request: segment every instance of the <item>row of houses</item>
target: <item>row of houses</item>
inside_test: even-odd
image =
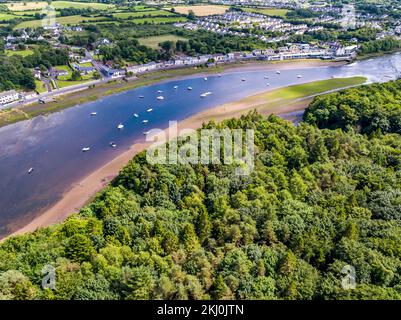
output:
[[[30,92],[26,92],[20,93],[14,90],[10,90],[6,91],[0,92],[0,105],[3,106],[16,101],[21,100],[25,100],[33,98],[37,96],[37,93],[32,91]]]

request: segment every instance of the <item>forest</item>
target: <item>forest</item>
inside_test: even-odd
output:
[[[354,131],[366,134],[379,133],[396,133],[401,134],[401,80],[378,84],[374,84],[352,88],[334,93],[317,97],[310,105],[304,114],[304,120],[308,123],[313,124],[320,128],[341,129],[348,131]]]
[[[306,114],[306,121],[297,126],[274,115],[265,117],[255,112],[220,123],[204,123],[203,128],[255,129],[255,167],[251,174],[245,176],[235,175],[235,165],[152,165],[147,162],[145,151],[135,156],[106,189],[99,193],[92,202],[62,223],[30,233],[10,238],[0,244],[0,299],[303,299],[401,299],[401,140],[398,133],[390,131],[367,135],[369,123],[365,121],[341,128],[329,122],[314,121],[319,107],[326,100],[330,117],[343,115],[343,110],[364,117],[357,106],[369,97],[378,99],[372,105],[383,111],[381,119],[392,116],[390,110],[401,107],[401,97],[395,94],[401,83],[395,82],[379,87],[372,85],[315,98]],[[56,269],[56,290],[41,288],[42,270],[48,264]],[[356,272],[356,288],[347,290],[342,287],[343,267],[352,265]]]

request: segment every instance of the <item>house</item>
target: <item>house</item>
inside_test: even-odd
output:
[[[88,63],[92,63],[92,59],[90,58],[84,58],[80,60],[79,61],[80,64]]]
[[[32,91],[28,92],[24,92],[22,95],[25,100],[29,100],[30,99],[35,98],[37,97],[37,93],[35,91]]]
[[[127,72],[131,72],[134,74],[141,73],[149,71],[156,69],[157,65],[155,62],[151,62],[146,64],[141,65],[137,65],[128,67],[126,69]]]
[[[73,64],[74,69],[79,71],[80,73],[87,74],[91,73],[95,71],[95,68],[94,67],[82,66],[81,66],[77,64]]]
[[[104,65],[100,67],[101,72],[106,76],[108,77],[115,78],[121,77],[123,72],[121,71],[123,70],[113,69],[108,67]]]
[[[33,77],[39,80],[41,80],[41,71],[39,69],[36,69],[32,70],[32,73]]]
[[[19,100],[19,94],[14,90],[8,90],[10,91],[5,91],[0,93],[0,104],[2,105],[13,102],[14,101]]]
[[[60,76],[68,76],[69,72],[68,74],[68,71],[64,70],[61,70],[55,69],[54,72],[57,77]]]

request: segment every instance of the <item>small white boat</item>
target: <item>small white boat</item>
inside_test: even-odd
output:
[[[134,112],[134,117],[137,118],[139,117],[139,115],[135,113]]]
[[[162,90],[158,90],[157,93],[162,93],[163,91]]]
[[[154,109],[151,108],[147,109],[147,112],[152,112],[153,110]]]
[[[124,125],[120,123],[117,127],[117,129],[121,130],[122,129],[124,128]]]
[[[302,75],[297,75],[297,78],[302,78]]]
[[[268,76],[264,76],[264,79],[269,79],[269,77]]]
[[[93,116],[97,115],[97,112],[91,112],[90,115]]]
[[[28,174],[31,174],[33,172],[34,168],[32,166],[30,169],[29,167]]]
[[[206,97],[207,97],[207,96],[212,94],[212,92],[207,92],[203,93],[199,96],[203,98]]]
[[[246,79],[244,78],[242,78],[241,81],[246,81]]]
[[[143,120],[142,122],[144,123],[148,123],[148,120]]]
[[[192,90],[192,87],[187,87],[187,90]]]
[[[113,148],[114,148],[118,145],[114,142],[110,142],[110,146]]]
[[[280,71],[276,71],[277,74],[281,74],[281,72]]]
[[[81,152],[86,152],[90,150],[90,147],[85,147],[81,149],[83,151]]]
[[[178,88],[177,84],[175,87],[174,85],[174,89],[177,89]]]
[[[267,83],[266,86],[270,86],[270,83]]]
[[[158,95],[157,100],[164,100],[164,97],[163,96],[159,96]]]
[[[220,74],[218,74],[218,77],[222,77],[222,75]]]
[[[143,132],[143,135],[147,135],[149,132],[150,131],[147,131]]]
[[[141,99],[145,97],[142,95],[140,95],[139,98],[141,98]]]
[[[204,77],[204,81],[207,81],[209,79],[206,77]]]

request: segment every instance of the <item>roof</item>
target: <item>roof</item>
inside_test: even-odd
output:
[[[14,95],[18,93],[14,90],[7,90],[9,91],[5,91],[0,93],[0,97],[8,96],[9,95]]]

